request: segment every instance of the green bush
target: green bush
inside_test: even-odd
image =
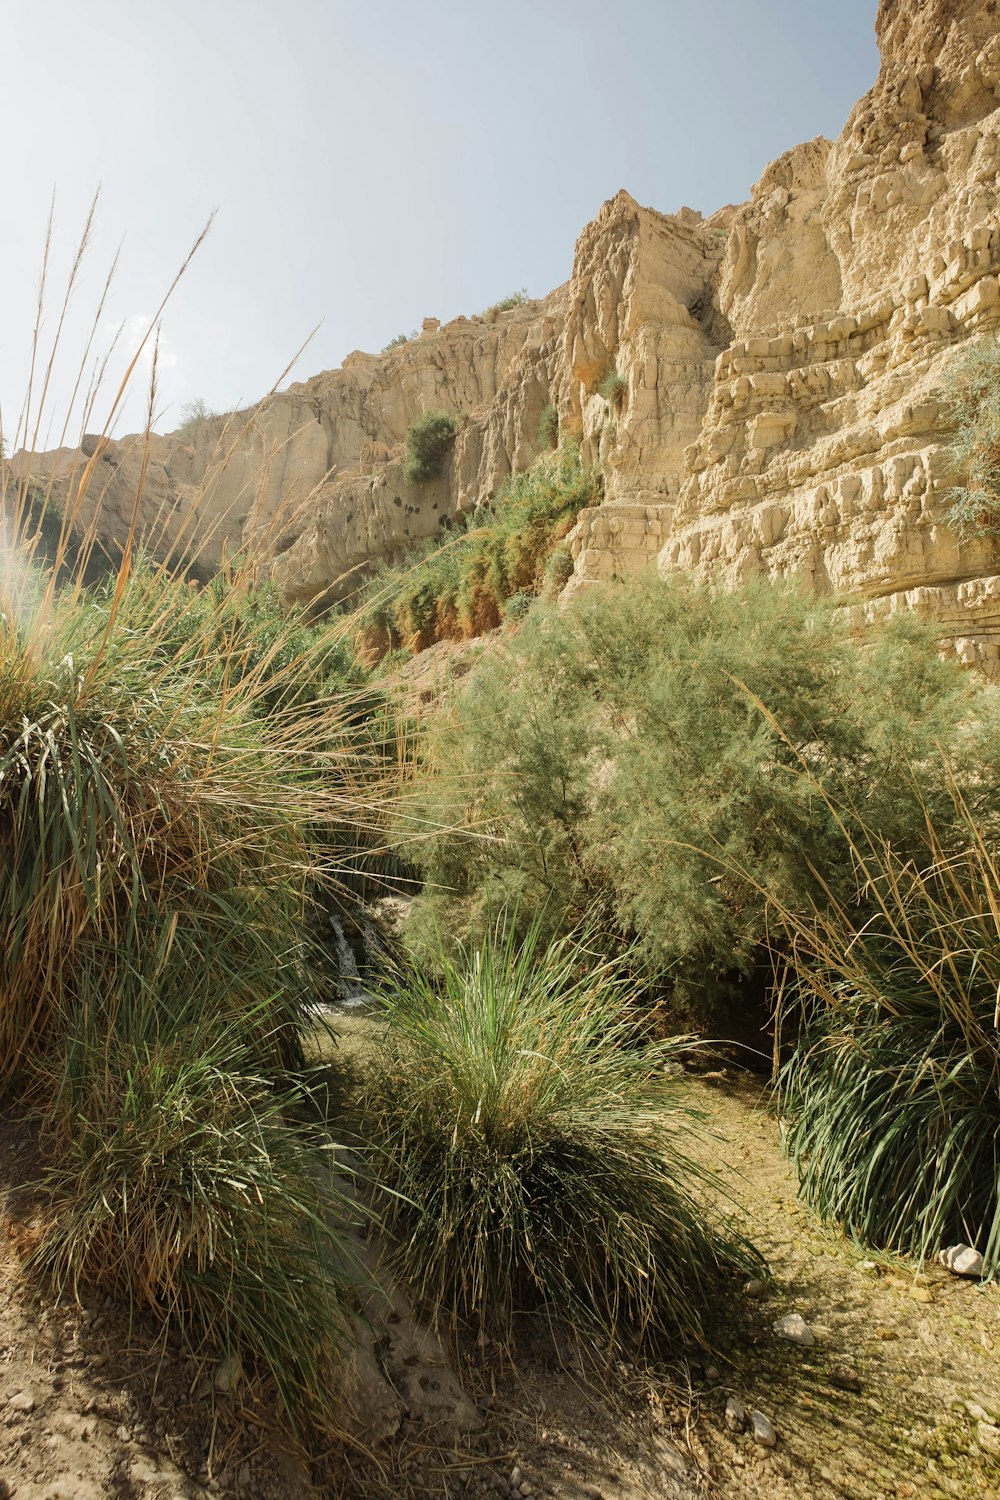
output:
[[[785,912],[795,981],[786,985],[781,1024],[795,1048],[779,1079],[788,1148],[805,1198],[817,1212],[864,1243],[924,1259],[946,1245],[964,1241],[982,1249],[987,1278],[1000,1268],[1000,1048],[996,1022],[1000,977],[1000,875],[996,862],[996,830],[988,832],[959,795],[940,830],[929,812],[930,859],[909,862],[887,839],[861,831],[849,837],[852,854],[872,896],[873,911],[864,923],[839,901],[807,913]]]
[[[511,596],[504,605],[503,616],[505,620],[523,620],[529,613],[533,600],[531,594],[520,592]]]
[[[401,1270],[426,1308],[455,1325],[471,1324],[506,1341],[515,1312],[544,1308],[579,1329],[617,1343],[666,1333],[704,1341],[710,1321],[725,1314],[720,1295],[735,1273],[758,1274],[761,1264],[746,1242],[721,1228],[705,1198],[714,1181],[686,1155],[685,1141],[698,1120],[664,1066],[677,1058],[682,1043],[644,1043],[627,1018],[629,980],[623,968],[569,942],[543,947],[536,925],[521,945],[497,929],[478,951],[461,954],[456,963],[440,953],[435,977],[417,968],[384,1002],[387,1025],[367,1062],[363,1099],[365,1123],[381,1153],[388,1194],[382,1204]]]
[[[909,762],[937,766],[937,744],[962,740],[971,782],[988,798],[997,784],[990,735],[961,727],[981,699],[955,666],[940,659],[933,638],[910,616],[890,620],[862,651],[829,604],[812,602],[791,589],[757,585],[732,595],[669,577],[583,594],[564,610],[538,607],[502,651],[495,650],[465,679],[431,732],[426,769],[414,789],[415,813],[443,831],[420,850],[428,890],[417,905],[446,909],[450,927],[471,937],[488,930],[500,908],[543,913],[552,932],[592,917],[603,925],[609,943],[634,940],[651,968],[697,1016],[729,995],[766,960],[768,895],[806,902],[822,880],[846,900],[855,891],[854,869],[832,813],[792,772],[803,754],[823,787],[857,799],[869,821],[906,853],[926,846],[925,820],[909,786]]]
[[[947,519],[964,540],[1000,537],[1000,344],[994,335],[969,346],[950,368],[944,387],[950,418],[956,428],[952,448],[955,459],[966,475],[966,484],[953,487]]]
[[[443,412],[428,412],[410,424],[406,432],[406,448],[403,466],[403,478],[409,484],[421,484],[436,478],[442,470],[444,459],[452,444],[457,430],[457,420],[450,414]]]
[[[543,576],[543,594],[548,597],[558,595],[573,575],[575,567],[573,556],[568,547],[562,546],[555,549],[546,560]]]
[[[558,445],[558,434],[559,424],[557,407],[553,404],[549,404],[543,410],[539,420],[538,433],[538,443],[543,448],[555,449]]]
[[[501,299],[496,303],[487,308],[481,316],[490,321],[495,320],[496,316],[522,305],[530,300],[526,288],[522,288]]]

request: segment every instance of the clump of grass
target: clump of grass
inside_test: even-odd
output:
[[[401,648],[415,653],[442,639],[468,639],[500,625],[506,602],[516,595],[537,596],[546,586],[546,563],[553,550],[571,528],[581,508],[594,502],[598,487],[598,476],[584,467],[577,447],[567,444],[555,453],[542,455],[530,468],[504,485],[490,507],[483,506],[457,525],[441,544],[427,546],[395,568],[382,568],[366,587],[355,610],[361,653],[371,661]]]
[[[315,832],[342,822],[356,795],[332,706],[321,711],[301,687],[323,675],[295,635],[275,634],[273,618],[233,599],[247,580],[230,575],[230,592],[193,590],[182,578],[124,563],[116,579],[94,590],[48,588],[45,574],[22,565],[6,573],[0,600],[0,814],[7,854],[0,868],[0,1087],[28,1096],[41,1116],[50,1165],[44,1184],[53,1211],[35,1262],[60,1290],[90,1283],[125,1297],[203,1349],[234,1348],[285,1400],[292,1423],[339,1430],[329,1360],[344,1332],[340,1301],[345,1263],[342,1198],[324,1178],[323,1155],[297,1118],[302,1033],[308,1022],[307,926],[323,867]]]
[[[952,449],[953,456],[966,476],[966,482],[950,490],[952,502],[946,518],[963,540],[997,537],[1000,533],[1000,344],[994,335],[971,345],[951,366],[944,387],[950,418],[955,427]]]
[[[300,1092],[261,1075],[240,1021],[221,1034],[182,999],[169,1013],[150,995],[135,995],[128,1020],[100,1038],[81,1025],[72,1039],[79,1052],[69,1097],[49,1140],[52,1162],[43,1184],[53,1213],[33,1264],[61,1294],[98,1286],[134,1309],[177,1330],[192,1351],[239,1358],[249,1377],[267,1375],[297,1430],[336,1430],[335,1357],[349,1336],[344,1306],[358,1272],[346,1255],[339,1227],[355,1215],[333,1174],[331,1148],[311,1139],[298,1122],[303,1103]]]
[[[604,376],[598,386],[598,391],[601,396],[612,405],[617,407],[623,404],[628,391],[628,380],[613,366]]]
[[[431,481],[440,474],[446,456],[453,442],[457,429],[455,416],[445,412],[427,412],[409,424],[406,433],[406,445],[403,466],[403,478],[409,484],[421,484]]]
[[[541,1308],[613,1343],[660,1334],[703,1340],[710,1314],[730,1276],[761,1265],[745,1241],[720,1229],[705,1198],[712,1179],[686,1156],[682,1142],[697,1120],[663,1066],[678,1055],[681,1042],[645,1042],[628,1018],[628,983],[623,968],[566,941],[544,946],[535,926],[521,944],[499,927],[478,951],[438,956],[436,975],[418,968],[384,999],[386,1032],[368,1059],[362,1099],[367,1127],[383,1155],[386,1224],[397,1245],[397,1263],[423,1304],[452,1325],[472,1325],[506,1339],[515,1312]]]
[[[791,980],[781,1009],[783,1028],[793,1034],[796,1048],[780,1074],[780,1092],[788,1123],[787,1146],[805,1198],[821,1215],[864,1243],[925,1259],[947,1243],[966,1242],[981,1248],[987,1277],[1000,1269],[1000,1039],[997,1022],[1000,987],[1000,879],[994,843],[956,788],[954,817],[939,831],[929,816],[930,858],[925,862],[904,859],[886,839],[843,828],[874,911],[859,925],[856,908],[832,898],[809,919],[783,912],[794,942]]]
[[[559,422],[557,406],[550,403],[543,410],[539,419],[538,434],[538,443],[542,448],[555,449],[558,445]]]

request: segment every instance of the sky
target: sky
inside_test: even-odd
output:
[[[39,437],[43,447],[58,442],[107,269],[120,246],[120,259],[93,347],[105,347],[122,327],[89,430],[101,430],[116,382],[196,238],[213,212],[213,225],[160,318],[156,430],[171,431],[192,399],[221,411],[257,399],[273,387],[313,328],[318,328],[289,379],[337,366],[352,349],[377,350],[425,318],[477,313],[518,288],[540,297],[570,277],[575,238],[605,200],[624,187],[640,202],[670,213],[687,204],[705,213],[744,199],[770,159],[816,135],[834,136],[877,73],[873,0],[419,0],[5,0],[0,138],[5,142],[0,270],[0,412],[9,447],[27,387],[43,246],[52,195],[56,208],[39,369],[57,326],[62,293],[90,201],[100,188],[96,225],[71,302]],[[148,347],[116,430],[135,430],[144,421]],[[68,441],[80,436],[79,400],[69,419]]]

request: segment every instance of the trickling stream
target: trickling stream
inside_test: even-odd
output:
[[[367,1004],[372,997],[362,984],[355,955],[346,937],[342,923],[336,914],[330,913],[328,918],[337,970],[336,976],[339,992],[338,1000],[325,1009],[333,1011],[357,1009]]]

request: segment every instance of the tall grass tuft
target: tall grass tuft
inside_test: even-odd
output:
[[[883,837],[845,829],[871,915],[859,923],[857,906],[831,898],[809,916],[783,911],[793,941],[791,972],[780,1010],[782,1029],[796,1044],[778,1079],[787,1125],[787,1147],[806,1201],[861,1242],[925,1259],[944,1245],[964,1241],[982,1249],[987,1276],[1000,1268],[1000,882],[994,842],[956,788],[954,815],[940,830],[928,816],[928,860],[906,859]]]
[[[949,418],[955,430],[950,451],[966,482],[952,488],[947,518],[962,540],[995,539],[1000,535],[1000,390],[997,383],[1000,370],[1000,346],[994,334],[969,343],[948,369],[943,389]]]
[[[682,1044],[644,1042],[628,1017],[628,983],[622,968],[567,940],[543,946],[536,925],[521,944],[501,928],[477,951],[439,959],[440,979],[417,968],[384,1000],[387,1028],[369,1058],[363,1098],[367,1126],[382,1153],[387,1225],[396,1242],[398,1265],[423,1304],[454,1325],[472,1325],[506,1338],[515,1312],[541,1308],[613,1343],[664,1334],[702,1340],[730,1275],[760,1266],[751,1247],[722,1228],[709,1203],[712,1178],[685,1155],[684,1140],[697,1118],[665,1071]]]
[[[48,590],[29,566],[5,591],[0,619],[0,814],[5,856],[0,865],[0,1086],[31,1100],[42,1118],[51,1217],[35,1262],[60,1289],[99,1286],[174,1327],[200,1352],[230,1348],[279,1392],[294,1423],[338,1430],[330,1358],[345,1330],[339,1302],[350,1268],[340,1228],[350,1213],[330,1174],[329,1157],[299,1122],[305,1099],[299,1071],[310,990],[307,933],[315,889],[325,881],[317,832],[365,817],[356,750],[338,729],[344,706],[320,702],[302,687],[323,678],[322,662],[300,653],[294,617],[282,633],[268,610],[257,612],[234,575],[225,590],[197,591],[164,570],[137,568],[94,590]]]
[[[341,1230],[353,1215],[349,1197],[338,1184],[332,1147],[302,1128],[303,1093],[261,1073],[240,1017],[221,1031],[182,995],[179,1013],[158,1014],[154,996],[135,994],[129,1023],[101,1036],[73,1034],[72,1084],[49,1131],[50,1165],[43,1184],[52,1215],[33,1263],[61,1295],[96,1286],[175,1332],[197,1353],[239,1359],[249,1378],[265,1377],[296,1428],[336,1431],[335,1357],[349,1336],[344,1307],[358,1269],[346,1250]]]
[[[39,368],[18,429],[24,449],[0,471],[0,1096],[39,1121],[48,1213],[33,1264],[61,1292],[97,1287],[123,1299],[206,1358],[224,1351],[240,1358],[264,1395],[276,1393],[298,1431],[340,1431],[333,1356],[345,1333],[344,1295],[353,1274],[346,1230],[352,1212],[328,1137],[314,1131],[302,1054],[313,972],[310,938],[319,899],[364,844],[370,853],[396,769],[393,748],[365,723],[370,699],[339,638],[282,609],[252,554],[223,564],[208,589],[190,583],[180,562],[143,560],[138,551],[155,402],[155,360],[132,515],[114,567],[97,566],[97,519],[83,527],[84,502],[139,353],[134,354],[102,432],[65,483],[36,483],[34,450],[62,327],[47,362],[38,353],[44,301],[40,295],[33,364]],[[196,495],[174,538],[173,556],[190,540],[204,496]],[[67,290],[68,302],[90,232],[89,219]]]

